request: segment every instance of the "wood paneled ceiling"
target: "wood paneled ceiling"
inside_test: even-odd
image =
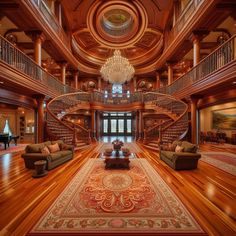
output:
[[[69,0],[71,1],[63,0],[61,2],[72,36],[72,48],[79,61],[92,69],[96,69],[98,73],[102,65],[105,63],[106,59],[112,56],[114,49],[120,49],[122,55],[129,59],[130,63],[142,74],[143,69],[154,62],[160,56],[163,46],[163,33],[167,19],[172,8],[173,1],[169,0],[134,0],[130,1],[118,0],[111,0],[107,1],[101,0]]]

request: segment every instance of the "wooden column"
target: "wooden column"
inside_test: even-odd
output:
[[[156,71],[156,89],[157,91],[160,87],[160,77],[161,73],[158,71]]]
[[[171,62],[167,62],[168,72],[168,85],[172,84],[173,80],[173,72],[172,63]]]
[[[78,88],[78,77],[79,73],[80,72],[76,71],[74,73],[74,86],[77,91]]]
[[[26,32],[26,34],[31,36],[33,41],[34,41],[34,59],[36,63],[40,66],[41,66],[42,54],[42,43],[44,42],[45,38],[42,33],[41,31],[28,31],[30,32]]]
[[[101,91],[101,86],[102,78],[100,77],[98,77],[98,91]]]
[[[96,137],[98,141],[100,137],[100,112],[98,111],[96,111]]]
[[[197,126],[197,105],[199,98],[197,97],[191,96],[191,142],[195,144],[197,143],[197,131],[198,133]]]
[[[44,131],[43,133],[44,129],[44,109],[43,104],[44,106],[44,100],[45,96],[43,95],[38,95],[40,96],[36,96],[36,100],[38,105],[36,112],[37,116],[37,142],[43,142],[44,140]]]
[[[95,136],[96,137],[95,122],[96,122],[95,115],[95,110],[91,110],[91,129],[92,137],[91,137],[94,142],[96,140]]]
[[[139,112],[139,140],[143,139],[142,138],[143,128],[143,124],[142,126],[143,122],[143,116],[142,118],[143,115],[141,109]]]
[[[137,78],[135,77],[133,77],[133,81],[134,93],[137,89]]]
[[[177,20],[179,15],[179,1],[174,0],[173,9],[173,26],[175,26]]]
[[[236,60],[236,37],[234,37],[234,43],[233,41],[234,45],[234,60]]]
[[[66,62],[62,62],[60,63],[61,69],[61,80],[64,85],[66,84],[66,71],[67,63]]]
[[[62,26],[62,10],[61,3],[58,1],[56,1],[54,5],[55,7],[55,14],[58,20],[60,26]]]
[[[139,136],[139,111],[136,111],[136,116],[135,127],[136,125],[135,130],[135,139],[138,140]]]
[[[190,40],[192,41],[193,45],[193,66],[196,66],[200,61],[200,44],[202,39],[208,34],[209,34],[209,31],[205,30],[195,30],[195,32],[194,30],[190,36]]]
[[[193,40],[193,66],[196,66],[200,61],[200,40],[198,36],[196,35],[194,35]]]

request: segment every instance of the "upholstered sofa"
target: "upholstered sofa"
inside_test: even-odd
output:
[[[46,160],[47,162],[46,169],[48,170],[52,169],[65,162],[73,158],[74,151],[74,147],[71,145],[66,145],[62,140],[58,140],[56,141],[49,141],[41,143],[28,145],[26,146],[24,155],[23,153],[22,155],[22,159],[23,157],[25,163],[25,167],[30,169],[34,169],[34,162],[40,160]],[[49,153],[45,153],[41,151],[46,147],[50,149],[51,146],[57,144],[58,144],[59,150],[54,151]]]
[[[173,143],[167,146],[165,145],[161,145],[160,152],[160,159],[162,160],[175,170],[186,170],[193,169],[197,168],[198,162],[198,161],[201,156],[197,151],[197,146],[193,144],[186,141],[180,142],[182,141],[174,141]],[[175,152],[179,150],[181,152]],[[177,150],[176,149],[177,145],[178,146]]]

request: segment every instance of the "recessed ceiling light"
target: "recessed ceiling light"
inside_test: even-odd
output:
[[[0,81],[0,84],[4,84],[4,82],[2,81]]]
[[[233,81],[235,82],[231,82],[234,84],[236,84],[236,81]]]

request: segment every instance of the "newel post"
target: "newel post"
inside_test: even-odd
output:
[[[77,137],[77,133],[76,128],[74,125],[73,134],[72,145],[75,146],[76,146]]]
[[[147,144],[147,130],[145,128],[143,131],[144,135],[143,136],[143,143],[146,144]]]

